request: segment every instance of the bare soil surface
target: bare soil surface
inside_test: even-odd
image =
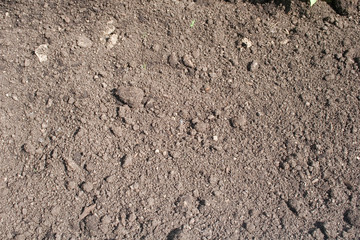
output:
[[[360,239],[360,1],[319,1],[310,9],[308,2],[199,0],[195,1],[161,0],[98,0],[86,1],[0,0],[0,166],[0,239],[282,239]]]

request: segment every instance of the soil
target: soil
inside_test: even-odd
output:
[[[136,1],[98,0],[86,1],[2,0],[0,4],[0,114],[1,120],[0,153],[0,239],[297,239],[360,239],[360,1],[334,1],[330,4],[319,0],[311,9],[308,2],[191,0]]]

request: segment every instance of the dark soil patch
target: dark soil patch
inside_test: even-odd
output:
[[[0,239],[295,239],[359,239],[360,193],[360,62],[359,1],[318,1],[311,9],[305,1],[180,1],[176,0],[156,1],[31,1],[0,1],[0,114],[1,120],[0,153],[1,174],[0,191]]]

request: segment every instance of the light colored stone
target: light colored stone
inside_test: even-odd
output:
[[[87,48],[91,47],[93,43],[90,39],[85,36],[82,35],[78,37],[77,40],[77,45],[83,48]]]
[[[247,38],[243,38],[241,41],[242,45],[243,46],[247,48],[250,48],[252,46],[252,42]]]
[[[43,44],[41,45],[37,48],[35,49],[35,53],[38,58],[40,62],[44,62],[48,60],[47,56],[48,52],[48,46],[47,44]]]
[[[188,55],[184,55],[183,60],[184,65],[190,68],[194,68],[194,64],[193,63],[191,60],[190,56]]]
[[[113,48],[116,44],[118,40],[118,34],[114,34],[110,35],[110,36],[108,40],[107,47],[109,49]]]

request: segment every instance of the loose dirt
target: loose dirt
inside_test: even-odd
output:
[[[360,8],[359,1],[333,1],[332,6],[320,0],[310,9],[308,2],[230,1],[127,0],[57,1],[29,0],[1,0],[0,5],[0,116],[1,120],[0,153],[0,239],[280,239],[360,239],[360,233]]]

